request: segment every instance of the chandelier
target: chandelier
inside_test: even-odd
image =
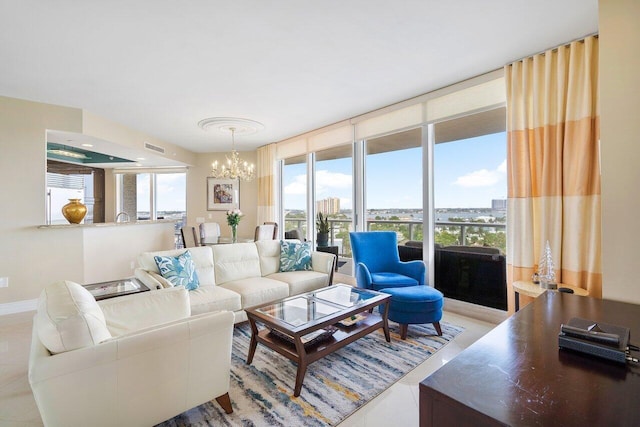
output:
[[[213,162],[210,176],[214,178],[229,179],[239,179],[245,181],[252,181],[255,177],[255,169],[254,165],[242,160],[238,152],[235,148],[235,134],[251,134],[265,128],[261,123],[246,119],[223,117],[200,120],[198,124],[202,129],[207,130],[214,128],[220,131],[231,133],[232,143],[232,148],[230,156],[226,156],[226,163],[219,165],[217,160]]]
[[[234,136],[236,130],[233,126],[229,128],[232,138],[232,144],[231,157],[226,156],[227,161],[226,165],[222,164],[220,170],[218,167],[218,160],[214,161],[212,164],[211,176],[215,178],[232,179],[239,179],[245,181],[250,181],[254,179],[255,175],[254,165],[242,160],[239,155],[239,154],[235,149],[235,140]]]

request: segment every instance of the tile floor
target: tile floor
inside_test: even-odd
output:
[[[365,426],[370,427],[395,425],[418,426],[419,414],[418,403],[419,399],[418,384],[428,375],[446,363],[494,327],[495,325],[445,311],[443,321],[464,327],[465,331],[398,382],[342,422],[339,427],[356,427]],[[33,312],[0,316],[0,427],[24,427],[43,426],[28,383],[27,374]]]

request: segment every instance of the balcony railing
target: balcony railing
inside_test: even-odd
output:
[[[435,241],[445,247],[441,249],[436,248],[435,267],[435,286],[443,292],[447,297],[499,309],[506,310],[506,276],[504,255],[496,256],[465,250],[458,250],[456,246],[488,245],[499,248],[504,254],[506,241],[505,237],[506,225],[497,223],[441,221],[436,221],[435,226]],[[339,272],[349,275],[352,273],[350,240],[348,234],[353,222],[349,219],[329,219],[330,231],[330,246],[339,246],[340,266]],[[365,228],[369,231],[391,230],[401,234],[400,242],[408,240],[423,240],[423,221],[391,220],[372,219],[367,221]],[[286,220],[285,229],[298,228],[305,230],[307,221],[302,219]],[[420,258],[423,251],[420,247]]]
[[[438,221],[435,224],[436,242],[448,245],[458,245],[465,246],[479,243],[486,244],[486,242],[477,242],[482,229],[494,233],[506,231],[506,224],[500,223],[470,222]],[[400,232],[405,236],[401,241],[410,240],[423,240],[423,221],[391,220],[366,220],[367,231],[378,231],[387,230]],[[347,233],[351,228],[352,223],[351,219],[329,219],[330,230],[329,235],[329,244],[334,247],[336,240],[341,239],[341,257],[351,257],[351,250]],[[286,219],[285,224],[285,230],[296,228],[306,231],[306,219]],[[497,244],[494,246],[500,248],[504,253],[505,249],[504,244]],[[449,240],[444,242],[446,232]],[[400,230],[402,226],[407,226],[406,230]],[[438,242],[438,235],[444,240]]]

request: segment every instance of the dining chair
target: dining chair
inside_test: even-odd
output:
[[[199,242],[203,243],[207,241],[214,241],[221,235],[221,231],[219,223],[215,222],[206,222],[199,225],[200,238]]]
[[[277,239],[278,231],[278,227],[277,223],[273,222],[266,222],[262,225],[259,225],[256,227],[254,239],[255,241],[262,240],[273,240]]]
[[[195,247],[199,246],[198,239],[195,227],[191,226],[184,226],[180,228],[184,247],[186,248]]]

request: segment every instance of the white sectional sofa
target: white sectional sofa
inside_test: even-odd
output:
[[[245,308],[293,295],[314,290],[331,284],[336,260],[334,255],[321,252],[312,252],[312,270],[300,271],[280,272],[280,258],[281,242],[277,240],[263,240],[249,243],[224,244],[176,250],[143,253],[138,258],[139,267],[135,271],[136,277],[152,290],[169,287],[173,285],[161,276],[153,256],[177,256],[188,250],[195,265],[200,284],[198,288],[189,292],[192,315],[215,311],[224,310],[235,312],[235,324],[247,320]]]
[[[191,316],[188,291],[179,287],[103,300],[98,303],[86,289],[74,282],[62,281],[47,286],[41,293],[34,321],[28,377],[44,425],[49,427],[101,426],[151,426],[215,398],[227,413],[233,412],[229,395],[231,352],[234,315],[227,311]]]

